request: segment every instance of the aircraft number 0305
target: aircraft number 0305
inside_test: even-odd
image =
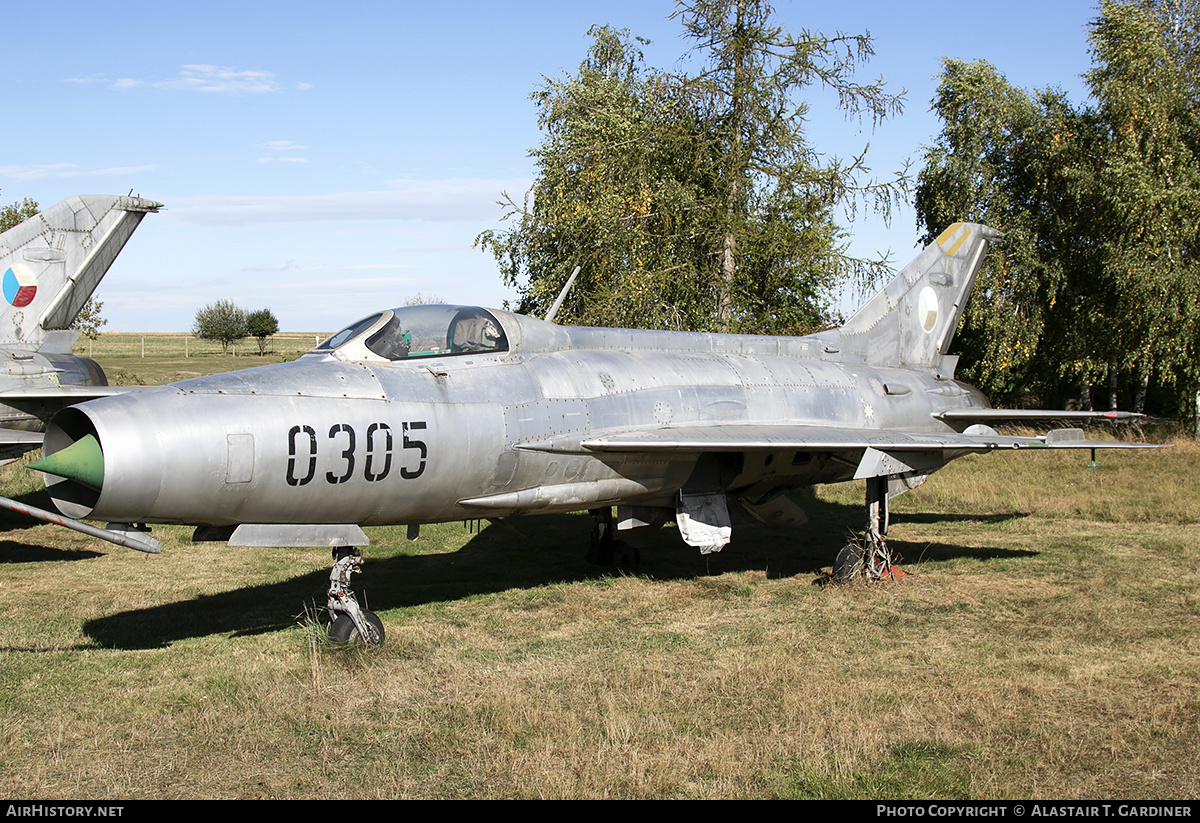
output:
[[[316,475],[319,448],[317,433],[311,425],[295,425],[288,432],[288,460],[286,480],[290,486],[303,486],[312,481]],[[362,454],[362,477],[369,482],[383,481],[389,474],[393,463],[394,439],[391,427],[384,423],[372,423],[366,429]],[[353,478],[359,461],[358,436],[353,426],[342,423],[331,426],[325,439],[338,454],[330,471],[325,473],[325,481],[331,485],[345,483]],[[415,452],[419,462],[413,470],[400,465],[399,472],[403,479],[417,479],[425,470],[428,450],[424,441],[411,437],[409,432],[427,429],[425,421],[402,423],[401,449]]]

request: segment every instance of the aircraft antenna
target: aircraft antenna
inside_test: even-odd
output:
[[[581,266],[576,266],[560,293],[556,300],[544,319],[548,322],[552,322],[580,270]]]

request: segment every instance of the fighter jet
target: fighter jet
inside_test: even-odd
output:
[[[62,406],[114,393],[99,365],[90,359],[71,355],[72,347],[80,332],[67,330],[146,213],[156,212],[161,204],[143,198],[112,196],[73,196],[0,234],[0,365],[0,466],[41,445],[43,424]]]
[[[987,246],[1002,235],[986,225],[957,223],[943,233],[841,327],[802,338],[569,327],[507,312],[464,305],[419,305],[378,311],[340,330],[294,362],[205,377],[73,406],[56,414],[48,428],[41,469],[54,505],[67,517],[105,520],[120,533],[148,523],[197,524],[197,538],[222,537],[232,546],[322,545],[335,547],[329,602],[333,638],[383,641],[379,618],[359,608],[347,585],[368,541],[360,526],[406,523],[413,539],[425,523],[587,510],[593,513],[592,552],[599,558],[627,555],[637,538],[673,519],[684,541],[707,554],[728,544],[736,516],[747,514],[769,523],[802,523],[804,515],[783,493],[811,484],[866,479],[866,540],[843,547],[834,566],[838,576],[886,577],[893,571],[886,541],[888,502],[960,455],[1001,449],[1129,447],[1122,443],[1085,441],[1081,429],[1059,429],[1041,437],[1001,436],[988,424],[1029,414],[993,409],[980,391],[954,378],[957,358],[947,352]],[[1038,417],[1081,417],[1070,413],[1037,412]]]

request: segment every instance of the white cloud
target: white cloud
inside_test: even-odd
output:
[[[266,93],[279,91],[279,86],[275,79],[273,72],[262,70],[241,70],[208,64],[188,64],[180,67],[180,73],[178,77],[153,83],[155,88],[174,89],[235,95],[245,93]]]
[[[67,163],[58,163],[56,164],[39,164],[0,166],[0,175],[21,181],[33,180],[49,176],[61,177],[77,173],[78,165]]]
[[[416,220],[439,222],[466,222],[497,219],[501,210],[496,204],[502,192],[523,193],[531,184],[527,179],[451,178],[442,180],[403,180],[387,181],[392,189],[313,195],[283,196],[209,196],[176,202],[169,218],[197,224],[249,226],[268,224],[339,221]]]
[[[4,166],[0,168],[0,175],[21,181],[33,180],[48,177],[56,178],[102,176],[115,176],[144,173],[156,169],[158,165],[150,165],[106,168],[102,169],[84,169],[73,163],[58,163],[56,164],[37,164]]]
[[[308,148],[308,146],[298,144],[293,141],[287,140],[274,140],[256,144],[256,147],[265,149],[269,151],[300,151]]]
[[[301,145],[291,141],[278,140],[257,144],[256,146],[271,152],[296,151],[306,150],[308,146]],[[296,155],[274,157],[270,156],[257,158],[256,162],[263,163],[276,162],[305,164],[310,162],[308,158]]]
[[[360,264],[352,265],[313,265],[299,266],[290,260],[282,264],[241,268],[241,271],[260,272],[281,272],[346,271],[400,270],[413,268],[413,266],[393,263]],[[395,278],[376,278],[369,281],[363,280],[346,282],[392,282]]]
[[[148,172],[157,168],[157,164],[152,164],[148,165],[124,167],[117,167],[81,172],[81,175],[92,176],[115,176]]]
[[[242,70],[209,64],[188,64],[180,67],[179,76],[170,79],[155,81],[124,77],[111,82],[109,88],[116,90],[125,90],[149,84],[155,88],[216,93],[232,95],[278,92],[281,88],[272,71],[262,70]],[[80,84],[105,84],[110,82],[101,74],[65,78],[65,82]],[[299,84],[297,88],[304,90],[310,84]]]
[[[418,282],[415,278],[411,277],[344,278],[339,276],[336,281],[338,290],[343,293],[356,289],[372,289],[387,288],[403,284]],[[309,284],[294,284],[301,292],[310,292],[317,296],[328,295],[328,282]],[[345,269],[331,269],[334,270],[350,270],[362,267],[345,267]]]
[[[246,267],[241,269],[242,271],[265,272],[278,272],[299,270],[299,267],[295,266],[293,261],[289,260],[284,263],[264,266]]]

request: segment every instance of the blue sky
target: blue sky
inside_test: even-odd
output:
[[[3,61],[8,121],[0,147],[0,202],[32,198],[46,207],[72,194],[138,194],[164,202],[166,211],[147,217],[97,291],[111,330],[134,331],[188,330],[197,308],[218,298],[274,311],[286,331],[328,331],[420,292],[454,302],[497,306],[512,295],[502,284],[493,258],[472,247],[478,232],[503,226],[496,201],[505,190],[519,197],[532,183],[531,149],[541,141],[530,96],[545,76],[575,71],[590,42],[585,33],[592,24],[608,24],[650,39],[647,64],[677,70],[686,50],[669,0],[440,2],[242,2],[94,4],[64,0],[51,6],[22,3],[6,9]],[[991,61],[1015,84],[1029,88],[1062,87],[1076,103],[1087,95],[1081,76],[1090,66],[1086,32],[1097,6],[1080,0],[972,4],[929,11],[924,2],[848,0],[826,3],[778,1],[777,21],[791,31],[872,33],[876,55],[860,72],[864,81],[882,75],[893,90],[907,90],[905,112],[872,133],[845,119],[827,99],[815,94],[809,135],[819,151],[846,157],[870,141],[869,163],[885,177],[934,139],[940,126],[928,110],[943,56]],[[912,257],[917,232],[911,207],[897,215],[890,229],[871,219],[852,226],[854,252],[868,257],[888,249],[899,266]]]

